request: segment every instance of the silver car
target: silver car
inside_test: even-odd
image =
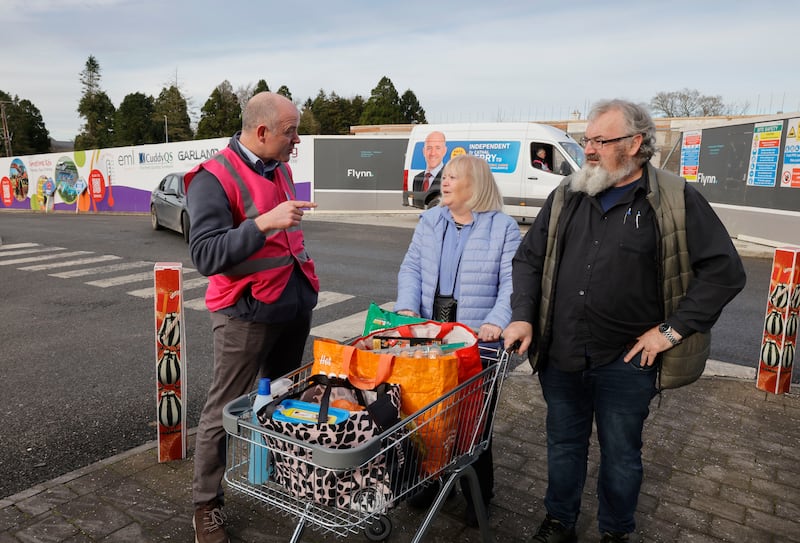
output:
[[[183,173],[172,173],[165,176],[151,194],[150,208],[152,228],[156,230],[166,228],[183,234],[184,240],[189,243],[190,223],[186,202]]]

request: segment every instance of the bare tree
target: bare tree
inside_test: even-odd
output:
[[[660,92],[650,100],[650,109],[655,113],[659,113],[666,117],[673,117],[677,116],[676,96],[676,92]]]
[[[653,97],[650,102],[650,109],[654,114],[669,117],[684,117],[715,116],[731,114],[735,111],[745,112],[749,107],[747,103],[743,107],[725,104],[721,96],[717,95],[702,95],[695,89],[685,88],[679,91],[660,92]]]
[[[692,90],[684,88],[683,90],[677,92],[677,96],[678,116],[687,117],[696,116],[699,109],[700,95],[698,91],[693,89]]]
[[[701,96],[698,101],[699,116],[717,116],[726,114],[727,107],[724,103],[721,96],[717,95],[718,96]]]

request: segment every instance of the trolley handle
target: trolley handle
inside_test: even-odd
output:
[[[223,409],[223,427],[227,433],[234,435],[239,435],[239,426],[238,422],[241,415],[251,409],[251,405],[250,394],[246,394],[225,405]]]

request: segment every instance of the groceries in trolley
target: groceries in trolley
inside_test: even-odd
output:
[[[231,489],[242,492],[299,519],[298,534],[306,522],[334,535],[345,536],[363,527],[373,541],[385,539],[392,525],[385,513],[433,479],[458,478],[487,447],[496,404],[490,400],[498,395],[509,356],[496,348],[492,357],[481,356],[474,331],[461,324],[429,321],[375,331],[347,344],[319,338],[314,341],[314,362],[285,377],[292,383],[288,390],[257,411],[254,422],[252,408],[253,393],[226,405],[223,421],[229,439],[225,479]],[[247,478],[252,446],[262,447],[269,455],[269,478],[259,485]]]

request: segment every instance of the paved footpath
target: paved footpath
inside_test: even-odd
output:
[[[789,394],[775,395],[758,390],[751,379],[704,377],[693,385],[665,393],[654,400],[644,439],[645,478],[637,515],[638,525],[635,542],[718,542],[729,541],[763,543],[800,542],[800,389],[794,388]],[[0,542],[193,542],[190,499],[192,456],[185,460],[158,464],[154,442],[0,500]],[[546,484],[544,419],[545,409],[537,377],[515,372],[506,379],[497,412],[495,430],[496,495],[491,507],[490,525],[498,542],[528,542],[543,516],[542,499]],[[230,492],[226,510],[232,541],[252,543],[289,541],[296,523]],[[463,525],[463,497],[454,496],[433,523],[425,542],[480,542],[480,532]],[[577,527],[581,543],[599,541],[596,529],[596,501],[597,446],[593,443],[582,516]],[[394,526],[389,542],[410,542],[424,517],[402,505],[388,512]],[[314,542],[332,539],[306,528],[301,541]],[[359,532],[348,540],[366,541]]]

